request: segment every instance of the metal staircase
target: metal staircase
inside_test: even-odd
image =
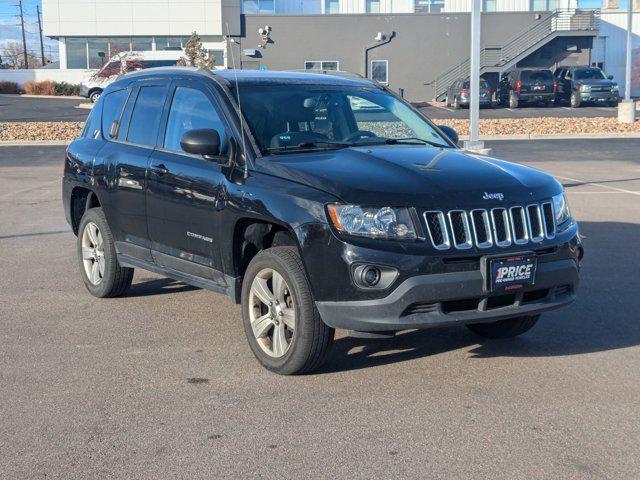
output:
[[[553,39],[560,36],[596,36],[600,26],[600,10],[588,10],[566,9],[564,10],[556,10],[547,14],[527,29],[515,35],[509,39],[501,46],[488,46],[481,49],[480,56],[480,73],[491,72],[500,72],[507,69]],[[469,76],[470,59],[468,58],[442,73],[432,81],[424,85],[433,85],[433,97],[435,101],[441,99],[450,85],[457,79]]]

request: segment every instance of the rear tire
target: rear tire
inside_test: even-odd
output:
[[[100,90],[93,90],[89,95],[89,99],[92,103],[96,103],[103,92]]]
[[[306,373],[319,368],[325,360],[328,351],[333,339],[334,330],[323,322],[317,310],[297,247],[284,246],[271,248],[259,252],[251,261],[244,276],[242,288],[242,310],[244,331],[250,347],[259,362],[266,368],[278,374],[287,375]]]
[[[490,323],[466,324],[467,328],[478,335],[487,338],[496,339],[513,338],[526,332],[532,328],[539,319],[540,315],[525,316],[508,319]]]
[[[555,106],[555,100],[549,100],[544,103],[545,107],[550,108],[551,108]]]
[[[77,252],[82,278],[88,291],[94,296],[100,298],[105,298],[121,296],[127,291],[132,282],[134,269],[121,266],[118,261],[112,234],[101,208],[90,208],[84,214],[79,225],[77,241]]]
[[[519,104],[519,102],[518,98],[512,90],[509,94],[509,108],[513,109],[517,109]]]

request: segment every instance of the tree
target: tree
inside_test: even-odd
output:
[[[0,64],[0,68],[22,69],[26,68],[24,60],[24,55],[21,43],[14,41],[8,41],[0,51],[0,55],[2,58],[2,63]],[[42,66],[41,61],[38,57],[28,52],[29,68],[39,68]]]
[[[144,65],[141,57],[138,53],[129,51],[124,51],[120,52],[112,52],[112,55],[106,59],[104,66],[92,74],[91,78],[95,80],[101,80],[143,69]]]
[[[182,66],[186,66],[203,67],[209,69],[214,69],[216,60],[214,55],[210,55],[204,47],[198,34],[194,31],[191,35],[185,47],[185,57],[182,57],[178,60],[177,65]]]

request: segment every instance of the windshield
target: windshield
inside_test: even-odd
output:
[[[324,149],[381,144],[411,143],[450,147],[449,143],[426,121],[399,100],[375,87],[364,87],[283,84],[279,85],[240,85],[241,106],[246,120],[260,148],[263,153],[279,153],[283,151]]]
[[[600,69],[594,68],[575,70],[574,75],[575,80],[599,79],[606,79],[605,75]]]

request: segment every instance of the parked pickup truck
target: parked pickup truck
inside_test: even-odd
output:
[[[326,355],[337,327],[357,336],[391,336],[398,330],[462,324],[483,337],[510,338],[530,330],[543,312],[566,306],[576,298],[582,249],[577,223],[570,214],[561,184],[538,170],[459,150],[455,130],[436,126],[413,107],[381,85],[364,80],[324,74],[193,69],[176,67],[145,70],[126,75],[107,87],[89,117],[80,137],[69,146],[64,161],[63,200],[66,217],[77,238],[77,255],[80,273],[88,291],[98,298],[124,295],[132,282],[134,268],[142,268],[222,294],[241,305],[244,330],[253,353],[266,368],[285,375],[318,369]],[[374,104],[380,108],[355,109],[362,104]]]
[[[555,70],[554,74],[558,87],[558,100],[568,102],[572,108],[578,108],[585,103],[598,103],[616,107],[620,99],[619,94],[619,88],[611,75],[607,76],[600,68],[594,67],[561,67]]]

